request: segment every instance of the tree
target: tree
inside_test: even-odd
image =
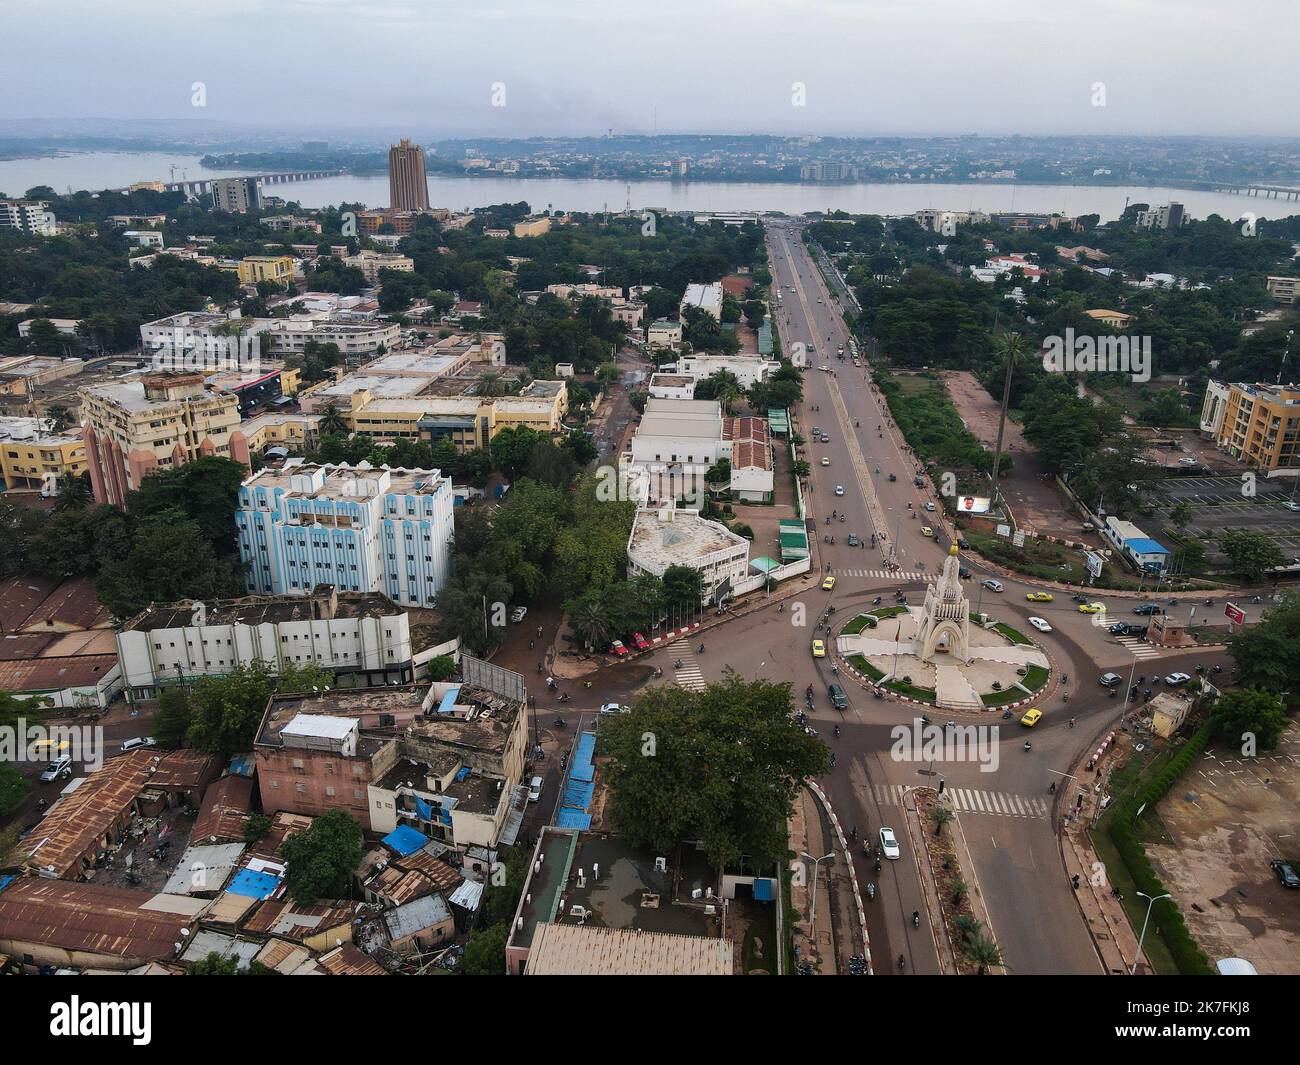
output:
[[[939,806],[931,809],[929,815],[930,819],[935,826],[935,835],[937,836],[942,834],[943,827],[952,820],[952,813],[945,807]]]
[[[92,494],[89,473],[85,471],[81,474],[66,473],[59,476],[57,484],[57,499],[55,505],[55,510],[80,510],[89,506],[92,501]]]
[[[329,402],[324,405],[321,410],[321,420],[319,424],[319,430],[321,437],[329,436],[337,434],[343,434],[347,432],[347,424],[335,403]]]
[[[6,819],[12,815],[20,808],[30,786],[16,766],[8,762],[0,762],[0,820]]]
[[[505,953],[510,927],[508,923],[500,923],[470,935],[466,943],[459,971],[467,975],[506,975]]]
[[[699,571],[689,566],[674,565],[666,568],[663,577],[663,592],[666,605],[681,610],[697,610],[701,604],[703,593],[702,577]]]
[[[273,824],[272,818],[264,814],[249,814],[245,822],[243,836],[245,842],[250,845],[256,843],[269,831]]]
[[[307,829],[289,836],[281,846],[286,863],[285,882],[291,895],[299,904],[310,905],[323,898],[330,900],[346,897],[351,876],[363,856],[363,833],[357,823],[343,810],[334,809],[315,819]]]
[[[191,966],[188,971],[188,975],[237,975],[239,971],[239,958],[234,955],[223,955],[215,951],[211,951],[202,959]]]
[[[1300,662],[1294,654],[1294,648],[1300,640],[1300,596],[1293,592],[1285,595],[1278,604],[1266,610],[1257,624],[1240,629],[1230,637],[1228,649],[1234,663],[1235,680],[1242,688],[1257,688],[1274,693],[1293,692],[1300,700]]]
[[[647,845],[664,854],[683,840],[699,840],[713,869],[732,867],[745,855],[758,867],[784,858],[788,848],[786,824],[800,780],[824,772],[829,764],[826,747],[792,721],[790,685],[746,680],[729,670],[724,680],[697,693],[669,687],[643,692],[631,712],[603,725],[600,736],[600,752],[610,758],[607,769],[612,795],[609,814],[614,825],[635,845]]]
[[[73,423],[73,417],[71,411],[64,403],[52,403],[45,408],[45,416],[48,421],[50,431],[54,433],[64,433]]]
[[[977,934],[971,938],[968,948],[972,958],[978,965],[977,975],[985,975],[988,968],[998,966],[1002,964],[1000,949],[994,941],[984,934]]]
[[[1220,546],[1228,558],[1232,572],[1251,582],[1260,581],[1269,570],[1282,564],[1286,559],[1269,534],[1252,532],[1247,530],[1229,530],[1220,537]]]
[[[1193,514],[1190,504],[1185,500],[1180,500],[1171,510],[1169,514],[1170,523],[1178,529],[1181,534],[1192,520]]]
[[[159,698],[159,707],[153,727],[153,735],[161,748],[177,749],[185,746],[186,737],[193,715],[193,709],[188,695],[183,687],[175,685],[164,688]]]
[[[273,674],[265,662],[258,661],[248,665],[238,665],[224,677],[205,677],[195,682],[190,699],[193,708],[188,733],[189,745],[226,759],[235,752],[248,750],[253,743],[258,725],[272,693],[286,694],[326,688],[333,683],[333,674],[313,664],[286,666],[280,675]]]
[[[1216,700],[1213,713],[1218,730],[1230,745],[1239,748],[1247,743],[1247,737],[1253,737],[1257,750],[1273,750],[1290,720],[1280,699],[1273,695],[1257,688],[1237,688],[1226,692]]]

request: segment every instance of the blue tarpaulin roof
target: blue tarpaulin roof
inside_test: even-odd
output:
[[[429,841],[427,837],[417,830],[405,825],[400,825],[382,839],[382,843],[401,856],[406,856],[421,850]]]
[[[5,887],[6,887],[17,878],[13,875],[4,875],[0,877],[0,891],[3,891]]]
[[[232,880],[227,890],[233,894],[260,899],[264,899],[270,896],[278,887],[281,881],[279,877],[263,872],[255,872],[245,868],[240,870]]]
[[[455,685],[449,689],[440,702],[437,712],[443,714],[451,712],[457,700],[460,690],[460,685]]]
[[[773,901],[774,897],[773,881],[769,879],[755,879],[753,886],[753,896],[756,901]]]
[[[255,768],[255,762],[252,754],[240,754],[232,757],[228,765],[228,774],[252,778]]]
[[[1138,554],[1169,554],[1168,549],[1152,538],[1132,538],[1124,541],[1124,546],[1131,551]]]

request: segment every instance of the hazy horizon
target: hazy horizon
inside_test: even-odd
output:
[[[413,0],[233,0],[219,8],[187,0],[166,5],[124,0],[108,8],[76,0],[46,0],[37,19],[26,19],[15,0],[0,0],[10,11],[9,44],[0,79],[7,115],[21,122],[171,122],[195,119],[255,131],[378,138],[399,132],[422,139],[639,134],[926,137],[959,135],[1295,137],[1293,58],[1300,43],[1300,22],[1287,0],[1261,0],[1229,10],[1209,0],[883,0],[768,0],[755,5],[723,0],[707,6],[662,0],[649,11],[619,11],[598,0],[505,0],[462,6]]]

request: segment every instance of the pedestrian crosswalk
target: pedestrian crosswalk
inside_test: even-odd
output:
[[[1158,657],[1159,651],[1144,640],[1136,637],[1116,637],[1117,641],[1139,659]]]
[[[674,668],[674,679],[678,685],[689,691],[703,691],[707,685],[689,640],[680,640],[668,646],[668,650],[674,657],[674,662],[681,661],[681,668]]]
[[[1049,814],[1048,802],[1044,799],[1005,793],[948,786],[945,791],[956,810],[963,813],[1028,818],[1047,818]],[[900,784],[878,784],[873,787],[878,805],[902,806],[905,786]]]
[[[845,578],[860,577],[865,577],[881,579],[893,579],[901,581],[923,581],[932,584],[936,578],[936,574],[921,572],[905,572],[886,570],[871,570],[836,568],[830,571],[836,576]]]

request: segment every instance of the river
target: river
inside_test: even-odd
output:
[[[822,209],[898,216],[922,209],[1053,212],[1070,215],[1096,213],[1104,220],[1117,218],[1128,202],[1163,203],[1180,200],[1195,219],[1214,214],[1236,219],[1248,210],[1260,217],[1278,218],[1300,213],[1300,202],[1162,187],[987,184],[857,184],[835,185],[650,180],[630,183],[606,179],[528,179],[499,176],[475,178],[430,176],[430,204],[458,210],[526,199],[534,211],[549,209],[581,211],[620,210],[630,201],[632,208],[662,208],[673,211],[777,211],[793,214]],[[42,183],[59,191],[121,187],[139,181],[207,178],[239,172],[206,169],[195,155],[97,152],[0,161],[0,191],[13,196]],[[345,176],[276,186],[275,194],[296,200],[304,207],[322,207],[347,201],[382,207],[388,203],[387,177],[380,174],[371,176]]]

